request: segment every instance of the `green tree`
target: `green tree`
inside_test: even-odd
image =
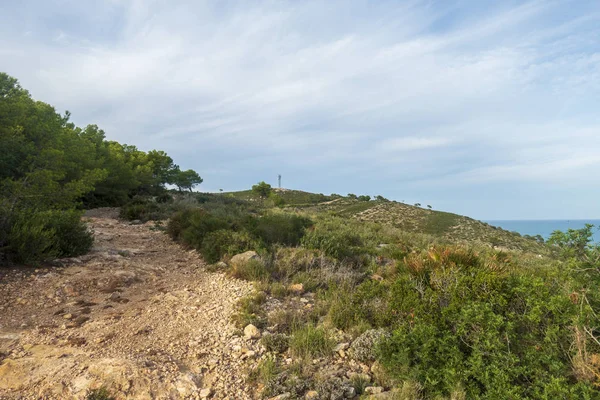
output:
[[[179,191],[186,190],[191,192],[194,187],[202,183],[203,179],[199,175],[198,173],[190,169],[185,171],[177,170],[174,174],[173,180],[173,184],[174,184],[178,187]]]
[[[268,184],[263,181],[262,181],[257,184],[252,186],[252,192],[259,196],[260,198],[264,199],[268,197],[271,192],[272,188],[271,185]]]

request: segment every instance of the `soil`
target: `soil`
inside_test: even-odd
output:
[[[94,232],[95,244],[93,251],[82,257],[60,260],[52,266],[0,270],[0,399],[84,399],[89,390],[104,386],[118,399],[180,399],[184,398],[253,399],[252,387],[245,381],[247,369],[261,353],[255,340],[245,339],[230,321],[237,301],[254,291],[250,283],[231,278],[221,273],[207,271],[200,256],[172,242],[154,223],[134,224],[118,220],[115,209],[100,209],[89,213],[86,218]]]

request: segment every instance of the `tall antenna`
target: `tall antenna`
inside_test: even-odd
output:
[[[278,178],[278,186],[281,190],[281,177],[282,177],[279,173]]]

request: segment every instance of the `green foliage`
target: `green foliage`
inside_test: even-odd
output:
[[[371,197],[368,195],[361,195],[356,198],[360,201],[365,201],[367,202],[371,200]]]
[[[138,220],[144,222],[151,220],[155,220],[162,219],[160,213],[160,205],[151,199],[145,198],[136,198],[120,208],[119,217],[126,220]]]
[[[316,327],[312,324],[308,324],[301,327],[293,332],[290,341],[290,348],[294,357],[305,358],[312,358],[326,356],[332,352],[334,343],[325,330],[321,327]]]
[[[346,197],[350,199],[354,199],[354,200],[358,199],[358,196],[357,195],[352,193],[348,193]]]
[[[252,186],[252,192],[262,198],[267,198],[270,194],[272,189],[271,185],[268,184],[263,181],[262,181],[257,184]]]
[[[379,357],[390,373],[400,380],[414,380],[422,383],[427,396],[448,396],[459,386],[464,387],[468,398],[539,398],[550,395],[562,397],[572,395],[575,391],[588,389],[571,378],[570,348],[571,344],[571,326],[577,315],[577,310],[559,281],[513,271],[499,263],[491,264],[483,262],[477,255],[460,249],[433,249],[425,256],[415,256],[407,260],[403,267],[405,272],[396,279],[387,292],[390,311],[397,317],[393,336],[381,345]]]
[[[219,261],[224,255],[233,255],[258,248],[259,246],[256,240],[251,237],[249,233],[245,231],[237,232],[226,229],[218,229],[207,234],[202,241],[199,251],[207,262],[212,263]]]
[[[172,174],[179,169],[165,153],[159,151],[143,152],[134,147],[106,140],[104,132],[94,124],[81,129],[69,121],[70,112],[60,115],[51,105],[32,99],[27,91],[20,86],[17,80],[4,73],[0,73],[0,179],[0,261],[33,263],[52,258],[80,253],[90,247],[90,237],[73,210],[83,207],[118,206],[125,204],[129,198],[137,194],[157,195],[165,192],[164,186],[173,182]],[[133,218],[144,219],[144,215],[152,212],[146,209],[151,206],[138,203],[123,212]],[[187,178],[192,176],[191,171],[185,171]]]
[[[4,250],[8,259],[16,263],[29,264],[35,264],[41,261],[59,257],[67,257],[80,255],[89,251],[93,243],[93,238],[87,227],[81,220],[81,213],[72,210],[58,211],[45,211],[28,214],[21,213],[14,215],[5,240],[8,244]]]
[[[190,170],[182,171],[177,168],[173,175],[172,182],[178,187],[179,191],[186,190],[191,192],[194,187],[202,183],[203,179],[194,170]]]
[[[114,400],[117,399],[113,396],[111,394],[105,387],[100,387],[102,388],[88,390],[85,399],[88,400]]]
[[[268,268],[263,262],[259,260],[251,259],[244,263],[235,267],[232,271],[233,276],[237,278],[246,280],[251,281],[264,281],[268,280],[271,274]]]
[[[458,222],[458,215],[444,212],[435,212],[427,217],[426,223],[424,228],[424,232],[430,234],[442,234],[447,232],[451,227],[455,226]]]
[[[248,221],[251,225],[249,228],[254,235],[259,238],[268,246],[276,244],[291,246],[297,246],[304,234],[306,228],[312,226],[312,221],[308,218],[292,214],[277,213],[279,214],[270,214]]]
[[[594,225],[590,224],[585,224],[584,228],[578,229],[569,229],[565,232],[557,230],[552,233],[547,242],[549,245],[558,249],[562,257],[567,258],[575,258],[579,260],[585,260],[593,256],[593,253],[598,252],[598,246],[593,243],[592,241]]]
[[[302,245],[308,248],[321,250],[327,255],[340,260],[356,256],[360,253],[363,245],[363,241],[359,234],[349,226],[336,221],[328,221],[317,225],[312,229],[308,230],[302,240]]]
[[[276,333],[272,334],[266,335],[261,338],[261,343],[268,351],[278,353],[282,353],[286,351],[289,347],[290,339],[288,335]]]

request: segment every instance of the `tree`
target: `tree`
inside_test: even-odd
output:
[[[173,179],[173,183],[177,186],[179,191],[186,190],[191,192],[194,187],[202,183],[203,179],[193,170],[190,169],[185,171],[177,170],[174,174]]]
[[[271,192],[272,188],[271,185],[268,184],[263,181],[262,181],[257,184],[252,186],[252,192],[259,196],[260,198],[264,199],[268,197]]]
[[[358,198],[357,195],[353,194],[354,193],[350,193],[346,196],[350,199],[356,199]]]
[[[415,203],[414,206],[416,207],[420,207],[421,205],[421,203]]]
[[[358,198],[359,201],[363,201],[367,202],[371,200],[371,197],[368,195],[362,195],[358,196]]]
[[[432,208],[432,206],[431,205],[427,205],[427,208],[431,210]]]
[[[390,201],[386,198],[380,195],[378,195],[375,198],[377,201],[388,202]]]

